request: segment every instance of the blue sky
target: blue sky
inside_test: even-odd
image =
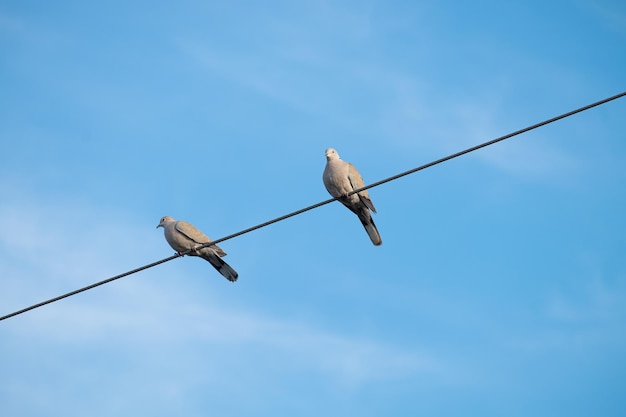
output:
[[[623,383],[626,376],[626,265],[624,258],[626,191],[626,99],[621,99],[516,138],[370,190],[383,245],[374,248],[355,216],[337,202],[221,244],[241,279],[232,285],[200,258],[178,259],[0,323],[0,414],[4,416],[253,415],[624,416]],[[321,181],[325,148],[332,147],[359,168],[367,184],[626,90],[626,6],[621,1],[333,1],[138,2],[28,1],[0,2],[0,311],[3,315],[171,255],[158,223],[163,214],[190,221],[215,239],[328,198]]]

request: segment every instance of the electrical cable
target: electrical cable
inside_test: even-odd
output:
[[[617,99],[626,96],[626,91],[615,95],[527,127],[514,132],[466,149],[431,162],[352,191],[348,195],[354,194],[389,182],[450,160],[538,128]],[[39,303],[0,317],[0,321],[13,317],[37,308],[60,300],[94,288],[116,280],[153,267],[190,253],[192,249],[188,251],[174,255],[135,269],[65,294]],[[295,216],[333,202],[337,198],[331,198],[260,224],[196,247],[195,250],[213,245],[242,235]]]

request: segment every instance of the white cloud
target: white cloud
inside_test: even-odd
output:
[[[134,289],[137,293],[121,294],[116,291],[115,297],[107,297],[107,303],[87,304],[76,299],[63,301],[53,308],[47,307],[45,314],[32,314],[14,331],[24,337],[26,327],[29,334],[37,333],[38,343],[47,343],[72,349],[97,345],[103,348],[108,346],[114,351],[122,346],[134,352],[146,350],[167,352],[194,351],[190,360],[203,362],[201,351],[248,352],[236,361],[253,369],[264,364],[256,364],[254,358],[258,355],[281,360],[278,373],[286,370],[324,375],[332,381],[344,386],[359,386],[366,383],[411,376],[417,373],[437,374],[439,365],[428,355],[395,347],[378,341],[346,336],[322,329],[311,324],[272,317],[263,312],[193,305],[178,311],[172,311],[172,300],[165,301],[155,290],[138,284]],[[181,307],[189,300],[179,293],[174,304]],[[130,298],[138,300],[134,307]],[[218,371],[228,373],[226,368]],[[229,354],[223,357],[227,362]]]
[[[566,323],[581,324],[619,322],[626,318],[626,310],[623,306],[626,299],[626,291],[616,285],[609,286],[599,275],[582,287],[585,291],[577,296],[573,295],[567,295],[561,291],[553,294],[547,302],[546,311],[547,316],[553,320]]]
[[[110,350],[111,354],[124,355],[148,352],[141,360],[174,352],[188,352],[189,356],[180,360],[190,366],[193,361],[204,361],[204,350],[216,350],[226,355],[222,368],[214,370],[227,378],[234,357],[225,352],[247,352],[235,361],[235,367],[247,366],[253,369],[264,364],[256,364],[255,356],[260,355],[278,361],[277,367],[287,372],[298,371],[322,375],[344,386],[352,387],[374,381],[407,377],[416,373],[437,373],[439,364],[428,355],[378,341],[336,333],[306,322],[277,317],[270,311],[223,306],[229,301],[206,294],[200,304],[189,292],[189,286],[179,286],[171,280],[162,280],[186,264],[172,264],[165,268],[155,268],[141,273],[150,274],[151,280],[128,278],[37,309],[7,320],[3,324],[8,345],[23,343],[70,351]],[[44,280],[48,292],[72,286],[82,286],[121,272],[120,265],[131,259],[142,259],[136,254],[157,253],[156,244],[148,243],[132,219],[106,209],[90,207],[78,201],[55,202],[23,198],[18,201],[0,203],[1,230],[0,255],[9,265],[18,264],[25,269],[19,277],[7,277],[6,281],[19,278],[2,294],[3,306],[14,294],[43,296],[40,285]],[[150,241],[161,242],[156,237]]]
[[[252,53],[236,55],[205,44],[184,41],[179,44],[184,53],[211,71],[269,97],[305,112],[322,116],[331,123],[359,134],[378,135],[386,147],[393,146],[403,151],[421,152],[441,157],[479,144],[511,132],[509,117],[503,112],[507,105],[512,112],[506,81],[491,81],[489,91],[478,94],[469,93],[471,97],[441,95],[435,86],[427,86],[417,75],[404,73],[401,68],[392,68],[374,60],[356,62],[325,45],[308,45],[305,56],[314,56],[315,65],[299,62],[300,54],[286,54],[270,49],[261,55]],[[549,142],[550,137],[542,137],[533,132],[524,134],[500,144],[478,151],[472,155],[492,167],[511,175],[534,180],[561,181],[577,172],[581,165],[572,154]],[[357,103],[349,103],[348,97],[356,96],[366,98]],[[513,130],[523,128],[527,125],[517,125]]]

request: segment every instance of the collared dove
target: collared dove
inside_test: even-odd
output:
[[[332,148],[328,148],[325,152],[327,161],[323,176],[323,181],[326,188],[330,195],[336,198],[349,209],[357,215],[369,236],[373,244],[377,246],[382,244],[382,240],[371,215],[370,211],[377,213],[366,189],[359,192],[348,196],[347,194],[352,191],[361,188],[365,186],[363,179],[355,167],[348,162],[341,160],[336,150]]]
[[[211,239],[190,223],[183,221],[177,221],[169,216],[164,216],[157,227],[163,227],[165,237],[170,246],[178,253],[182,253],[191,249],[190,256],[198,256],[206,260],[227,279],[232,282],[236,281],[238,277],[237,272],[223,260],[219,258],[227,255],[219,246],[213,245],[195,250],[200,245],[211,242]]]

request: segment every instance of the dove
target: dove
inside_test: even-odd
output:
[[[374,245],[378,246],[382,244],[382,240],[370,212],[377,213],[366,189],[355,194],[347,195],[351,191],[361,188],[365,186],[364,182],[360,174],[357,170],[351,163],[341,160],[336,150],[332,148],[328,148],[325,152],[327,162],[323,174],[323,180],[325,187],[332,197],[337,198],[340,202],[357,215]]]
[[[177,221],[169,216],[162,217],[158,226],[163,228],[165,237],[169,245],[179,254],[188,250],[192,250],[189,255],[194,256],[198,256],[206,260],[227,279],[232,282],[236,281],[238,277],[238,273],[229,265],[220,258],[227,255],[218,245],[213,245],[197,249],[200,245],[211,242],[211,239],[191,224],[185,221]]]

